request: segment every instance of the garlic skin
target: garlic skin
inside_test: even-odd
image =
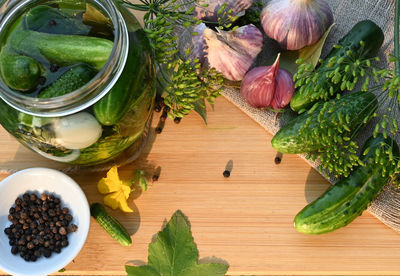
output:
[[[277,41],[284,49],[291,50],[297,50],[316,43],[323,35],[333,23],[333,14],[331,9],[325,0],[272,0],[264,7],[261,13],[261,23],[266,34]]]
[[[206,53],[205,53],[207,46],[204,37],[204,32],[207,27],[204,23],[199,23],[201,24],[196,25],[193,30],[194,33],[198,33],[196,35],[192,36],[192,42],[193,48],[190,55],[190,58],[195,59],[199,59],[199,61],[203,66],[206,60]]]
[[[196,6],[194,11],[194,15],[196,19],[209,21],[212,22],[216,22],[221,21],[228,20],[227,12],[232,9],[230,16],[243,16],[246,10],[252,6],[254,0],[199,0]],[[218,12],[223,4],[227,4],[225,10],[220,15]],[[205,4],[209,5],[206,7],[200,7]]]
[[[262,49],[263,45],[263,37],[261,31],[252,24],[241,27],[233,31],[222,31],[217,28],[217,33],[208,28],[204,30],[203,35],[207,45],[207,57],[210,68],[214,68],[221,73],[222,73],[225,78],[232,81],[241,81],[249,69]]]
[[[275,62],[272,66],[263,66],[254,68],[247,73],[244,78],[241,85],[241,94],[245,101],[251,106],[257,108],[264,108],[270,106],[270,105],[275,93],[276,83],[276,78],[278,74],[279,70],[279,59],[280,55],[279,55]]]
[[[279,69],[278,76],[277,74],[276,80],[276,84],[274,96],[271,102],[271,105],[274,110],[278,111],[282,109],[287,106],[290,102],[294,94],[295,90],[292,74],[288,71],[284,69]]]

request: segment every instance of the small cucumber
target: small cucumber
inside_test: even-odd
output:
[[[52,98],[62,96],[78,89],[83,86],[87,83],[96,75],[96,71],[90,66],[85,64],[80,64],[70,69],[66,72],[57,80],[38,94],[38,98]]]
[[[308,153],[324,148],[324,142],[320,134],[324,132],[324,128],[336,127],[340,123],[337,119],[339,113],[349,118],[349,123],[345,125],[350,129],[350,133],[355,132],[363,122],[365,118],[371,119],[371,116],[378,107],[378,102],[376,96],[369,92],[363,92],[361,91],[348,94],[338,99],[333,99],[325,104],[330,107],[324,112],[323,117],[330,123],[326,126],[322,126],[319,122],[320,112],[324,105],[320,103],[313,112],[304,113],[300,115],[280,129],[273,138],[271,142],[272,146],[281,153],[293,154]]]
[[[80,21],[74,17],[58,9],[44,5],[40,5],[33,8],[23,15],[23,25],[25,29],[35,31],[46,33],[58,34],[79,35],[86,35],[89,33],[91,28]]]
[[[90,207],[91,214],[94,218],[99,224],[111,237],[117,241],[122,245],[129,246],[133,243],[129,234],[122,224],[109,214],[107,212],[103,205],[99,203],[93,203]]]
[[[391,139],[385,139],[381,133],[375,138],[372,137],[365,143],[363,151],[369,147],[368,153],[360,158],[365,166],[358,167],[350,176],[341,180],[337,183],[329,188],[323,195],[307,206],[297,214],[294,220],[295,228],[299,232],[307,234],[320,234],[330,232],[345,226],[351,222],[365,210],[373,199],[379,194],[383,187],[388,182],[390,178],[389,174],[383,176],[384,170],[390,171],[394,169],[394,165],[387,157],[382,165],[375,162],[376,158],[376,150],[381,149],[383,144],[391,147],[394,157],[399,157],[399,149],[397,144]]]
[[[113,125],[120,122],[138,99],[143,94],[143,90],[152,79],[148,77],[149,75],[154,76],[153,65],[147,55],[148,53],[149,46],[147,38],[143,30],[140,29],[135,32],[129,32],[129,51],[127,61],[124,69],[119,79],[111,90],[98,102],[94,106],[94,112],[96,117],[101,124],[107,126]],[[153,89],[150,93],[154,93]]]
[[[36,88],[39,82],[40,77],[42,72],[40,64],[37,61],[30,57],[16,54],[9,50],[7,46],[4,46],[0,54],[0,68],[1,76],[6,85],[10,88],[16,90],[24,92],[32,90]]]
[[[51,62],[63,66],[73,65],[77,63],[86,63],[92,66],[97,70],[101,70],[107,62],[113,48],[113,42],[109,40],[101,38],[75,35],[49,34],[26,30],[17,31],[10,36],[9,43],[15,52],[32,56],[39,59],[43,56]]]
[[[333,48],[327,56],[325,60],[335,57],[339,58],[345,55],[346,51],[351,50],[354,52],[359,52],[359,57],[364,58],[373,56],[380,48],[384,40],[384,35],[382,29],[372,21],[368,20],[358,22],[337,44],[343,47],[339,48]],[[314,103],[319,100],[320,100],[318,92],[313,91],[317,84],[311,82],[305,85],[307,89],[298,89],[291,100],[290,104],[291,110],[298,112],[302,110],[307,109]],[[318,82],[319,86],[324,87],[323,83],[328,80],[325,74],[327,63],[316,68],[314,72],[320,74]],[[332,86],[333,92],[331,96],[334,96],[340,89],[341,83]],[[363,46],[361,45],[360,41],[364,41]],[[331,89],[330,87],[326,87],[326,89]]]

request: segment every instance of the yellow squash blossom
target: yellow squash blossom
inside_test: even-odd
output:
[[[133,212],[133,210],[128,206],[127,201],[131,192],[131,187],[132,183],[128,181],[122,181],[119,177],[117,166],[113,166],[107,173],[106,177],[101,179],[98,183],[97,188],[98,186],[98,191],[102,194],[107,194],[104,198],[104,204],[114,209],[118,208],[124,212]]]

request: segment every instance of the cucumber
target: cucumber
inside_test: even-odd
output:
[[[96,71],[90,66],[86,64],[80,64],[73,67],[60,76],[61,77],[49,86],[43,90],[38,94],[38,98],[50,98],[62,96],[78,89],[86,84],[96,75]]]
[[[81,35],[88,35],[90,31],[90,27],[84,24],[76,18],[58,9],[44,5],[40,5],[33,8],[23,15],[23,25],[25,29],[30,30],[47,33],[58,34]]]
[[[92,66],[97,70],[101,70],[107,62],[113,48],[113,42],[109,40],[101,38],[75,35],[49,34],[26,30],[17,31],[10,36],[9,43],[15,52],[26,55],[33,56],[38,59],[45,57],[49,62],[64,66],[73,65],[77,63],[86,63]]]
[[[94,106],[94,113],[99,122],[104,125],[107,126],[113,125],[121,121],[126,114],[132,107],[143,92],[143,89],[148,86],[148,83],[152,82],[154,77],[154,67],[151,61],[148,57],[148,52],[150,48],[148,40],[144,32],[140,27],[137,30],[133,32],[129,29],[129,51],[125,67],[119,79],[110,91],[98,102]],[[136,19],[132,19],[129,12],[123,12],[124,8],[120,7],[124,17],[130,26],[134,26],[138,25]],[[155,94],[154,88],[149,93]]]
[[[24,92],[29,91],[34,89],[38,86],[39,80],[42,72],[40,64],[37,61],[30,57],[16,54],[9,50],[7,46],[4,46],[0,54],[0,68],[1,76],[6,85],[10,88],[16,90]]]
[[[391,138],[385,139],[381,133],[375,138],[371,137],[364,146],[364,150],[369,148],[368,153],[361,158],[365,166],[358,167],[348,178],[344,178],[334,185],[329,188],[325,193],[298,213],[294,220],[295,229],[301,233],[310,234],[320,234],[330,232],[345,226],[351,222],[365,210],[373,199],[379,194],[383,187],[390,180],[390,174],[383,174],[384,170],[390,171],[396,168],[388,158],[383,158],[381,163],[376,163],[376,150],[381,149],[383,144],[390,146],[394,156],[399,158],[399,149],[397,144]]]
[[[325,60],[335,57],[340,57],[345,56],[347,50],[351,50],[358,53],[360,59],[373,56],[380,48],[384,40],[384,34],[380,27],[370,20],[359,21],[337,44],[343,47],[339,48],[333,48],[327,56]],[[309,108],[312,104],[321,99],[320,93],[313,91],[317,84],[312,82],[310,82],[301,86],[296,92],[291,100],[290,104],[291,110],[298,112]],[[315,69],[314,73],[319,73],[318,84],[320,86],[327,91],[331,89],[331,96],[334,96],[340,89],[341,83],[336,84],[331,87],[331,82],[328,81],[328,78],[324,72],[328,69],[328,63],[325,62]],[[364,42],[364,47],[359,43],[362,41]]]
[[[129,246],[133,243],[129,234],[122,224],[109,214],[107,212],[103,205],[99,203],[93,203],[90,207],[91,214],[94,218],[105,231],[115,240],[124,246]]]
[[[312,108],[311,112],[307,112],[300,115],[280,129],[273,138],[271,142],[272,146],[281,153],[296,154],[312,152],[325,147],[325,142],[322,135],[326,129],[331,128],[335,129],[338,124],[349,129],[350,134],[354,133],[363,124],[365,119],[370,120],[373,113],[378,109],[378,102],[376,96],[369,92],[363,92],[361,91],[348,94],[338,99],[332,99],[324,104],[318,103]],[[323,117],[330,123],[326,126],[320,125],[319,118],[321,111],[325,107]],[[349,117],[349,123],[342,122],[338,117]]]

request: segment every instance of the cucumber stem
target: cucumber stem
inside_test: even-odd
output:
[[[394,52],[396,59],[395,65],[396,75],[400,75],[400,56],[399,37],[399,31],[400,11],[400,0],[396,0],[395,13],[395,17],[394,36]]]

